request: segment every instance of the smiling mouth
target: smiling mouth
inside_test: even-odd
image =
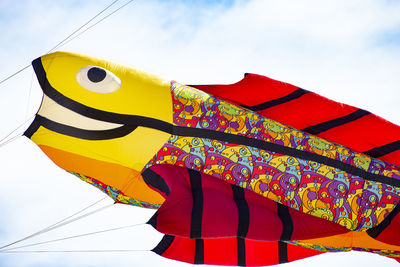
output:
[[[68,109],[60,105],[44,94],[41,106],[33,122],[25,132],[24,135],[30,138],[39,128],[41,126],[54,132],[72,137],[89,140],[104,140],[117,138],[125,136],[134,131],[137,127],[137,125],[130,125],[113,123],[95,119],[88,117]]]
[[[91,118],[85,116],[68,109],[58,104],[46,95],[43,96],[42,104],[37,114],[51,121],[68,126],[84,130],[89,130],[98,131],[115,129],[124,126],[124,124],[120,124],[109,122],[104,121]]]
[[[55,132],[65,135],[82,139],[91,140],[101,140],[112,139],[122,137],[134,131],[137,127],[136,125],[129,125],[113,123],[87,117],[83,115],[68,109],[60,105],[44,94],[43,97],[42,103],[34,121],[25,133],[29,138],[29,131],[31,136],[41,126]]]

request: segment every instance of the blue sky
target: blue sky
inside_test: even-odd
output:
[[[400,98],[400,42],[400,3],[396,1],[358,0],[354,1],[336,0],[278,1],[260,0],[238,1],[144,1],[136,0],[124,9],[66,45],[61,49],[109,59],[134,66],[170,79],[189,84],[202,83],[231,83],[240,80],[245,72],[257,73],[297,85],[338,101],[364,108],[396,123],[400,124],[400,111],[398,102]],[[8,145],[0,148],[0,160],[2,167],[0,178],[3,191],[0,195],[0,245],[17,239],[38,230],[102,197],[102,193],[60,170],[28,140],[21,138]],[[19,1],[3,0],[0,4],[0,27],[2,35],[0,45],[0,79],[14,72],[45,52],[111,2],[106,0],[76,1],[25,0]],[[168,261],[148,252],[119,255],[54,254],[50,255],[0,255],[0,266],[77,266],[110,266],[115,263],[124,266],[189,266]],[[34,113],[40,103],[41,92],[34,78],[30,95],[32,69],[28,70],[0,86],[0,137],[5,135]],[[145,222],[152,212],[141,209],[112,207],[109,211],[37,240],[45,240],[133,223]],[[78,245],[94,249],[103,239],[112,247],[150,249],[161,236],[151,229],[137,228],[127,231],[91,239],[79,240],[79,244],[67,242],[39,248],[73,249]],[[356,263],[365,266],[394,266],[398,264],[381,257],[369,254],[349,253],[337,255],[325,255],[290,264],[290,266],[352,266]]]

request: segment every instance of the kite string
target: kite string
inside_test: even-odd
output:
[[[31,96],[33,84],[34,76],[34,71],[32,71],[31,76],[29,91],[27,99],[27,104],[25,114],[25,120],[27,120],[29,113],[29,109]]]
[[[51,52],[59,47],[63,46],[68,39],[70,38],[91,22],[108,9],[120,0],[116,0],[114,1],[98,13],[93,17],[70,34],[56,45],[52,48],[45,54],[47,54]]]
[[[109,207],[113,205],[114,203],[102,207],[73,219],[71,219],[79,214],[92,207],[104,200],[109,198],[106,196],[101,199],[91,204],[69,216],[51,225],[46,227],[43,229],[25,237],[21,239],[17,240],[5,245],[1,246],[0,249],[1,250],[16,244],[32,238],[39,235],[50,231],[71,223],[77,220],[88,216],[98,212]]]
[[[105,8],[98,13],[88,21],[81,26],[70,34],[47,52],[48,53],[64,45],[74,39],[82,33],[75,35],[86,26],[100,15],[110,8],[120,0],[115,0]],[[100,22],[107,18],[133,1],[134,0],[131,0],[126,3],[115,10],[110,14],[109,14],[101,19],[93,25],[84,30],[83,32],[85,32],[89,29],[96,25]],[[1,80],[0,81],[0,85],[18,74],[30,67],[30,63],[19,70]]]
[[[0,250],[0,254],[1,253],[18,249],[23,248],[25,248],[40,245],[45,244],[62,241],[81,237],[87,236],[104,233],[114,231],[130,228],[136,227],[139,226],[146,225],[146,223],[138,223],[140,224],[135,224],[113,228],[97,231],[71,236],[56,239],[40,242],[25,245],[6,249]]]
[[[28,122],[32,119],[34,118],[35,114],[28,118],[21,124],[4,137],[0,140],[0,147],[1,147],[16,139],[17,138],[21,137],[22,133],[17,134],[19,135],[14,136],[7,140],[6,139],[10,137],[10,136],[16,132]]]
[[[108,252],[112,253],[119,252],[150,252],[151,250],[128,249],[122,250],[124,249],[122,249],[118,250],[45,250],[17,251],[3,251],[5,252],[0,251],[0,253],[104,253]]]
[[[76,35],[72,38],[64,43],[63,45],[67,44],[68,43],[81,35],[87,31],[101,22],[115,13],[127,5],[134,1],[135,0],[130,0],[118,8],[101,19],[84,30]]]
[[[5,82],[18,74],[22,72],[31,66],[29,65],[31,64],[28,65],[24,67],[12,74],[8,76],[2,80],[0,81],[0,85],[1,84]]]
[[[33,82],[34,75],[33,71],[31,77],[29,92],[28,95],[26,110],[25,113],[25,121],[12,131],[3,138],[0,141],[0,147],[2,147],[11,142],[15,140],[20,137],[21,137],[22,133],[20,133],[13,137],[7,140],[5,140],[9,137],[19,129],[23,126],[35,116],[33,115],[29,117],[28,116],[29,108],[31,95]]]

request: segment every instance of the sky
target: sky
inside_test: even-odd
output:
[[[233,83],[242,79],[244,73],[256,73],[287,82],[335,100],[366,109],[396,124],[400,124],[400,15],[400,1],[359,0],[349,1],[341,0],[271,1],[267,0],[231,1],[136,0],[114,15],[105,20],[59,49],[112,60],[159,75],[164,78],[190,84]],[[103,198],[105,194],[56,167],[29,139],[22,137],[0,148],[0,246],[27,236],[46,227]],[[36,0],[1,0],[0,5],[0,80],[29,64],[34,59],[46,53],[59,42],[109,4],[109,0],[64,1]],[[191,266],[186,264],[165,259],[147,251],[158,243],[162,235],[145,225],[139,225],[127,229],[38,246],[38,250],[126,249],[139,251],[127,253],[56,253],[0,254],[0,266],[102,266]],[[36,79],[32,74],[32,67],[0,85],[0,139],[33,116],[38,108],[42,95]],[[90,216],[20,244],[22,245],[146,222],[155,211],[121,205],[111,205],[111,199],[104,199],[97,207],[110,206]],[[395,261],[367,253],[350,252],[323,255],[291,263],[286,266],[379,266],[397,266]],[[23,127],[16,134],[23,132]]]

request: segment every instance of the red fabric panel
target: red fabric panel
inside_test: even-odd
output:
[[[168,249],[162,254],[163,257],[176,260],[193,264],[194,263],[195,249],[195,241],[194,239],[175,237],[174,241],[172,243]]]
[[[267,242],[251,240],[245,239],[246,249],[246,262],[247,266],[253,266],[272,265],[279,264],[279,258],[278,243],[277,241],[271,242]]]
[[[306,248],[290,244],[287,244],[288,254],[288,261],[290,262],[301,259],[309,257],[314,256],[325,253],[323,252]]]
[[[313,93],[309,93],[298,98],[282,104],[257,112],[267,117],[289,125],[298,129],[303,129],[313,125],[347,115],[357,110],[357,108],[350,106],[338,103]]]
[[[225,98],[234,102],[250,106],[256,105],[268,101],[285,96],[295,91],[298,87],[260,75],[254,74],[249,74],[240,81],[234,84],[228,85],[193,85],[193,87],[197,88],[213,95]]]
[[[346,145],[347,143],[351,145],[351,148],[357,151],[367,151],[375,147],[378,147],[396,141],[400,139],[400,127],[389,122],[373,114],[369,114],[359,119],[341,126],[336,127],[319,134],[320,137]],[[394,161],[389,163],[400,165],[397,157]]]
[[[380,159],[385,161],[396,165],[400,165],[400,150],[398,150],[391,153],[385,155],[379,158]]]
[[[203,195],[203,211],[202,232],[204,237],[212,237],[231,236],[237,232],[238,222],[238,213],[237,208],[233,199],[232,190],[230,185],[226,183],[222,183],[218,178],[212,177],[208,180],[207,175],[202,175]],[[224,225],[222,228],[221,221]]]
[[[293,232],[290,240],[300,240],[316,238],[322,237],[330,235],[345,233],[349,231],[344,227],[330,221],[326,220],[313,216],[304,213],[293,209],[288,209],[293,222]]]
[[[188,173],[187,169],[183,168],[164,168],[160,166],[155,166],[153,170],[163,177],[168,178],[167,184],[173,189],[167,199],[162,206],[157,212],[157,230],[163,233],[178,236],[190,236],[191,213],[193,204],[193,200],[192,195]]]
[[[237,245],[236,238],[220,238],[216,239],[204,239],[204,264],[221,265],[237,265]]]
[[[203,239],[204,249],[204,264],[217,265],[225,265],[234,266],[238,265],[237,246],[237,238],[219,238],[217,239]],[[263,266],[279,264],[279,255],[278,242],[274,241],[270,242],[245,239],[245,248],[246,266]],[[195,239],[184,238],[180,237],[175,237],[172,243],[161,256],[171,259],[177,260],[194,264],[196,243]],[[289,244],[287,244],[287,257],[289,262],[325,253]]]
[[[388,244],[400,246],[400,220],[400,216],[398,215],[393,218],[393,219],[389,225],[378,235],[375,239]]]
[[[155,165],[150,168],[163,177],[170,188],[171,192],[164,203],[159,209],[157,213],[157,230],[163,233],[183,237],[190,237],[191,216],[192,210],[193,200],[188,179],[189,174],[186,168],[168,165]],[[203,201],[202,238],[236,237],[238,229],[238,212],[236,204],[233,198],[231,185],[214,177],[202,173]],[[269,199],[245,189],[245,196],[249,209],[249,229],[246,237],[255,240],[275,241],[280,239],[282,232],[282,223],[277,213],[277,203]],[[348,230],[337,224],[294,210],[290,210],[293,223],[293,231],[292,240],[315,238],[344,233]]]
[[[270,200],[264,201],[266,198],[253,192],[246,190],[245,193],[245,197],[249,206],[249,210],[250,216],[249,220],[250,222],[247,237],[252,239],[263,240],[279,240],[282,232],[282,223],[277,214],[277,203]],[[275,233],[275,239],[274,237],[271,233]]]

